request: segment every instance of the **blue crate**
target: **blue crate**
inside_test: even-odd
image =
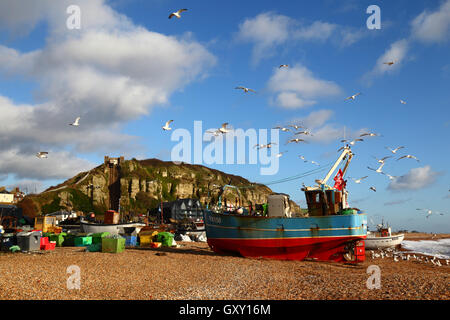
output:
[[[137,237],[135,236],[125,236],[125,246],[136,246],[137,244]]]

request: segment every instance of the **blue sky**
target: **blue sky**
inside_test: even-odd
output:
[[[171,151],[178,143],[171,140],[172,132],[180,128],[193,132],[194,121],[202,121],[204,130],[218,127],[226,121],[235,129],[266,129],[298,122],[309,126],[314,136],[305,138],[309,144],[284,144],[293,134],[281,132],[279,151],[289,151],[279,159],[280,168],[275,175],[260,175],[261,164],[214,164],[209,166],[258,182],[267,183],[306,172],[317,167],[298,159],[299,154],[324,165],[336,161],[345,126],[346,137],[356,138],[363,132],[377,132],[383,136],[365,138],[351,149],[355,154],[348,172],[349,177],[370,176],[358,185],[349,178],[350,205],[363,209],[376,223],[383,217],[396,229],[402,228],[434,232],[450,232],[448,146],[450,123],[450,1],[380,1],[319,1],[315,2],[277,1],[240,2],[137,0],[93,1],[3,1],[0,5],[0,110],[4,116],[0,120],[1,145],[4,152],[0,159],[0,185],[37,185],[40,190],[103,162],[104,155],[171,160]],[[302,183],[310,185],[324,176],[324,171],[318,175],[269,186],[275,191],[288,193],[304,207],[304,196],[300,189]],[[393,181],[366,168],[378,166],[373,156],[380,158],[389,155],[388,147],[406,146],[395,157],[388,159],[382,171],[400,177]],[[81,29],[68,30],[66,8],[71,4],[79,5],[81,12]],[[369,30],[366,25],[368,5],[377,4],[381,11],[381,29]],[[428,208],[446,215],[433,215],[427,219],[415,208]],[[169,13],[187,7],[181,19],[168,19]],[[173,118],[173,131],[162,132],[161,125]],[[36,159],[34,153],[49,150],[49,159]],[[79,129],[67,125],[78,116],[82,116]],[[257,90],[256,94],[233,89],[241,85]],[[405,154],[415,155],[421,162],[410,159],[395,160]],[[353,101],[343,99],[357,92],[363,93]],[[396,60],[391,67],[382,62]],[[281,64],[288,64],[289,68],[277,68]]]

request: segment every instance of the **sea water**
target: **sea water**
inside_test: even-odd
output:
[[[406,240],[402,241],[402,248],[413,251],[414,253],[418,253],[436,257],[442,259],[450,259],[450,239],[441,239],[436,241],[432,240],[408,241]]]

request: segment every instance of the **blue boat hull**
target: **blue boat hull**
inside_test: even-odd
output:
[[[344,255],[352,251],[353,257],[364,251],[363,241],[367,234],[367,218],[365,214],[345,215],[335,215],[299,218],[261,217],[253,216],[233,215],[209,212],[205,213],[205,227],[208,243],[213,250],[219,253],[236,252],[246,257],[258,257],[278,259],[301,260],[308,258],[322,260],[345,261]],[[358,259],[363,259],[360,254]]]

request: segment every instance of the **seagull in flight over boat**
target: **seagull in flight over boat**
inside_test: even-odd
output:
[[[357,138],[359,139],[355,139],[351,141],[350,141],[346,139],[341,140],[341,142],[345,143],[346,142],[347,142],[351,145],[355,145],[356,142],[360,141],[364,141],[363,139]]]
[[[420,162],[419,159],[418,160],[415,156],[411,155],[407,154],[409,155],[405,155],[397,159],[397,161],[404,158],[409,158],[414,159],[419,162]]]
[[[239,86],[234,89],[240,89],[242,90],[246,93],[250,91],[256,93],[256,91],[252,89],[241,86]]]
[[[36,155],[37,157],[42,159],[43,158],[48,158],[48,152],[38,152]]]
[[[400,149],[405,148],[404,146],[399,146],[401,147],[398,147],[394,149],[392,149],[388,147],[385,148],[389,150],[394,154]]]
[[[171,126],[169,126],[171,122],[175,121],[173,120],[169,120],[169,122],[168,120],[162,128],[164,131],[170,130],[173,129],[169,127]]]
[[[69,125],[74,126],[79,126],[79,122],[81,118],[79,117],[77,117],[74,122],[69,124]]]
[[[298,143],[299,142],[303,142],[307,143],[308,142],[302,139],[296,138],[294,139],[289,140],[286,144],[288,144],[292,142]]]
[[[399,101],[401,102],[399,103],[406,104],[406,101],[402,100]]]
[[[172,13],[169,15],[169,19],[170,19],[175,16],[175,17],[179,19],[180,17],[181,19],[181,12],[187,11],[189,9],[181,9],[177,11]]]
[[[376,188],[372,186],[368,189],[375,191],[373,192],[376,192]]]
[[[287,132],[291,130],[288,128],[278,126],[273,128],[274,129],[278,129],[284,132]]]
[[[378,169],[375,169],[368,167],[367,168],[374,171],[378,173],[384,173],[382,172],[382,168],[385,164],[386,163],[382,163]]]
[[[361,183],[362,180],[368,177],[369,176],[364,176],[364,177],[357,179],[355,179],[351,178],[355,181],[354,182],[358,184]]]
[[[344,98],[344,102],[346,100],[352,99],[350,100],[355,100],[356,97],[362,93],[359,93],[361,92],[357,93],[348,97],[345,99]]]
[[[284,68],[283,67],[287,68],[290,66],[286,64],[282,64],[278,67],[280,68]]]

